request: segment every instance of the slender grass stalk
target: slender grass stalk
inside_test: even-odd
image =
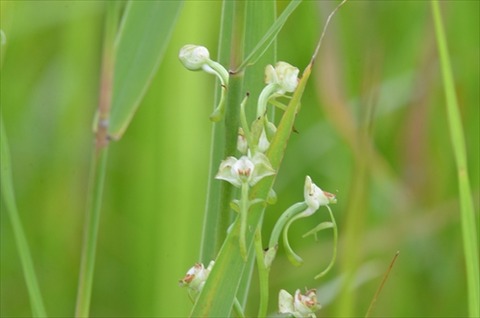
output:
[[[260,298],[260,302],[257,317],[265,317],[267,313],[268,308],[269,290],[269,268],[266,267],[263,247],[262,244],[261,228],[262,227],[258,226],[255,233],[254,242],[258,273],[259,279]]]
[[[98,120],[96,128],[95,145],[93,156],[90,178],[90,186],[89,202],[84,229],[84,239],[80,267],[79,281],[75,315],[77,317],[89,317],[89,312],[93,281],[97,240],[99,227],[107,160],[108,148],[108,122],[110,114],[110,109],[112,97],[112,90],[114,63],[114,43],[118,22],[118,2],[112,1],[108,3],[105,30],[105,35],[103,52],[100,94],[98,110]]]
[[[91,196],[85,227],[83,247],[80,268],[80,274],[79,281],[75,317],[88,317],[89,313],[91,294],[93,282],[96,248],[103,192],[107,160],[108,147],[103,147],[99,152],[95,153],[92,166],[90,186]]]
[[[369,317],[371,314],[373,310],[379,295],[381,292],[395,263],[400,252],[398,251],[397,251],[392,260],[387,270],[384,275],[380,284],[376,292],[375,293],[373,298],[365,315],[365,318]]]
[[[477,228],[478,222],[476,221],[468,173],[468,169],[465,145],[465,141],[459,109],[455,91],[454,81],[450,61],[445,33],[438,1],[432,0],[431,4],[434,20],[438,48],[446,100],[446,106],[447,114],[450,130],[450,135],[457,167],[461,214],[461,223],[467,281],[468,295],[468,305],[470,317],[480,317],[480,288],[479,259]]]
[[[12,227],[27,287],[31,303],[32,315],[35,317],[45,317],[47,316],[41,293],[35,271],[27,239],[25,235],[17,207],[16,203],[12,177],[10,154],[6,132],[2,117],[0,115],[0,127],[1,158],[0,163],[1,169],[1,192]]]
[[[242,98],[242,90],[244,77],[242,72],[236,74],[230,74],[229,84],[226,101],[225,120],[215,124],[212,133],[212,148],[210,157],[209,180],[201,247],[200,258],[202,262],[206,263],[215,258],[226,235],[227,229],[231,221],[230,209],[229,204],[233,197],[233,187],[228,183],[213,180],[221,161],[228,156],[234,155],[236,148],[236,143],[239,119],[239,113],[238,109]],[[233,1],[224,1],[222,11],[222,19],[220,35],[218,61],[224,65],[229,65],[229,69],[235,69],[242,58],[242,47],[245,9],[243,1],[238,3]],[[219,94],[216,95],[215,106],[219,100]]]

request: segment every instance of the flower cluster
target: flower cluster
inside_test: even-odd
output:
[[[251,206],[259,202],[273,204],[277,198],[275,192],[271,188],[266,199],[260,198],[251,198],[252,193],[250,189],[265,178],[277,174],[268,157],[271,144],[277,132],[277,127],[268,117],[267,106],[271,104],[285,111],[286,107],[280,100],[295,91],[299,82],[299,69],[283,61],[279,61],[274,65],[266,65],[264,77],[266,86],[262,89],[257,102],[255,119],[250,123],[247,119],[245,111],[248,94],[240,105],[240,125],[238,129],[237,148],[239,156],[229,156],[221,162],[215,178],[229,183],[240,190],[240,198],[232,201],[231,208],[240,214],[231,228],[239,238],[238,244],[241,255],[246,262],[248,253],[246,241],[246,234],[248,229],[247,216]],[[256,254],[259,269],[266,277],[277,252],[279,239],[282,232],[286,254],[293,264],[300,265],[303,261],[292,249],[288,241],[288,231],[291,224],[296,220],[310,216],[324,205],[330,213],[331,222],[322,222],[305,235],[315,234],[323,229],[334,228],[334,251],[330,266],[316,277],[320,277],[330,269],[336,255],[337,233],[336,225],[329,205],[337,202],[334,194],[324,191],[314,183],[310,177],[306,175],[304,187],[304,200],[294,204],[283,213],[276,223],[271,235],[268,247],[263,255],[261,238],[255,237]],[[223,117],[225,96],[228,85],[229,73],[218,63],[210,59],[209,51],[204,46],[186,45],[180,50],[179,59],[186,68],[193,71],[201,70],[215,75],[221,80],[222,92],[219,105],[210,117],[214,121],[218,121]],[[315,312],[321,308],[316,297],[316,290],[312,289],[303,294],[298,289],[293,296],[283,289],[279,294],[279,312],[297,317],[316,317]],[[213,260],[207,268],[198,263],[189,270],[184,278],[180,281],[180,285],[188,288],[191,299],[195,300],[201,291],[214,265]]]

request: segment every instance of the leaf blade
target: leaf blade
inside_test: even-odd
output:
[[[112,102],[109,127],[109,136],[116,140],[120,139],[131,121],[162,59],[178,15],[184,1],[130,1],[127,6],[116,41],[116,52]]]

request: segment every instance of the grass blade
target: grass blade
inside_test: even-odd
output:
[[[298,6],[301,2],[301,0],[292,0],[282,13],[265,34],[254,48],[246,56],[246,57],[236,71],[242,70],[244,68],[248,65],[256,63],[260,57],[264,54],[269,47],[271,45],[291,14]]]
[[[130,1],[127,5],[116,42],[115,48],[116,52],[115,70],[109,134],[113,139],[120,139],[133,117],[160,63],[169,40],[183,1]]]
[[[32,309],[32,315],[35,317],[47,317],[34,267],[28,243],[25,235],[16,204],[12,176],[12,172],[8,142],[5,127],[3,121],[3,117],[0,117],[1,130],[0,131],[0,139],[1,149],[0,153],[1,189],[2,195],[12,226],[18,251],[20,258],[29,295]]]
[[[470,317],[480,317],[480,285],[479,263],[478,244],[477,227],[478,223],[475,218],[475,214],[468,173],[464,134],[456,96],[454,82],[443,24],[438,1],[434,0],[431,2],[433,14],[439,55],[445,93],[447,114],[450,130],[450,134],[457,168],[460,200],[462,232],[467,281],[469,313]]]

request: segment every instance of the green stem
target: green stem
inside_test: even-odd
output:
[[[92,166],[91,179],[91,190],[92,196],[89,209],[87,212],[87,217],[85,225],[84,239],[80,269],[80,273],[78,290],[75,317],[88,317],[89,313],[95,261],[96,247],[100,217],[101,207],[105,176],[107,159],[108,148],[104,147],[99,153],[95,155]]]
[[[244,318],[245,316],[243,309],[240,303],[237,298],[235,298],[233,306],[233,309],[237,316],[237,317]]]
[[[257,317],[266,317],[268,307],[269,289],[269,268],[267,268],[265,261],[264,252],[262,244],[261,232],[261,228],[262,227],[258,226],[255,233],[254,241],[256,256],[258,271],[259,279],[260,299],[260,303]]]
[[[458,104],[455,92],[455,88],[446,39],[438,1],[431,1],[434,21],[444,86],[446,98],[446,106],[450,130],[450,135],[454,153],[457,168],[460,200],[462,233],[467,280],[469,313],[470,317],[480,317],[480,287],[479,258],[477,228],[478,222],[475,217],[474,207],[471,193],[471,189],[468,174],[465,141]]]
[[[47,316],[41,293],[35,271],[27,239],[25,235],[15,200],[11,168],[10,154],[5,127],[3,121],[3,117],[0,116],[1,129],[0,133],[1,147],[1,158],[0,162],[1,168],[1,191],[12,226],[15,239],[29,295],[32,309],[32,315],[35,317],[45,317]]]
[[[248,259],[247,258],[246,233],[247,231],[247,219],[249,207],[249,199],[248,194],[249,190],[249,186],[247,182],[243,182],[241,187],[240,210],[240,229],[239,238],[240,252],[244,260]]]
[[[109,120],[113,85],[114,60],[115,56],[114,44],[118,23],[119,1],[111,1],[107,3],[107,13],[105,23],[105,34],[102,61],[101,82],[98,109],[98,119],[95,138],[95,146],[90,174],[89,197],[89,201],[84,230],[84,237],[80,267],[78,290],[75,313],[76,317],[88,317],[89,314],[94,272],[95,259],[99,225],[106,169],[109,137],[108,136],[108,124]]]
[[[329,206],[328,205],[326,206],[329,212],[331,220],[333,224],[333,233],[334,237],[333,244],[333,254],[330,262],[326,269],[314,277],[314,279],[318,279],[322,277],[330,271],[334,264],[336,260],[337,253],[338,239],[338,230],[337,225],[335,221],[334,216]]]

